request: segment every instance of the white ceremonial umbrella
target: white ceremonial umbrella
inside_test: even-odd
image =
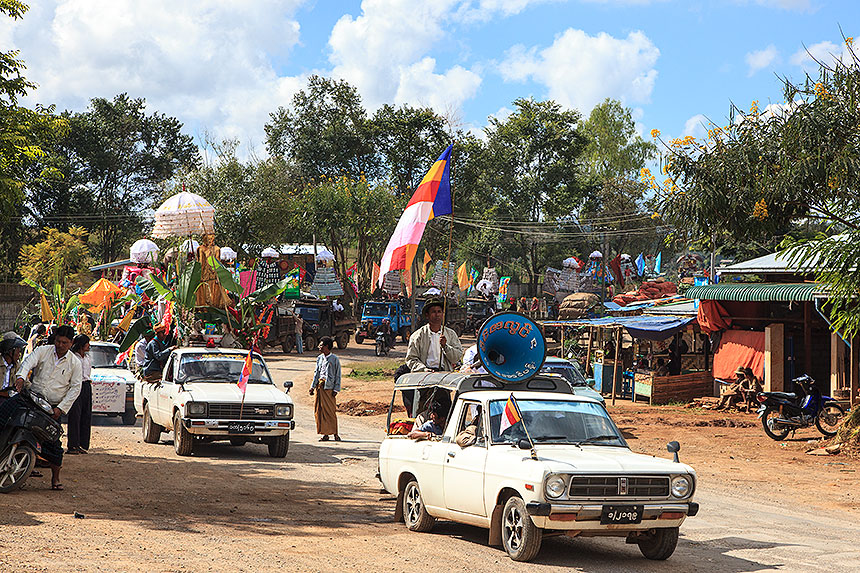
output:
[[[224,261],[234,261],[237,257],[237,253],[232,248],[228,247],[221,247],[220,252],[220,259]]]
[[[593,251],[589,256],[589,258],[602,258],[603,256],[601,252],[599,251]]]
[[[199,243],[195,240],[191,239],[187,239],[182,243],[181,248],[184,251],[188,253],[195,253],[199,247]]]
[[[570,257],[566,259],[564,259],[562,263],[563,267],[579,267],[580,263],[574,257]]]
[[[270,257],[274,258],[278,258],[279,257],[279,253],[274,249],[270,247],[268,247],[262,251],[261,256],[264,258]]]
[[[479,292],[485,296],[491,296],[492,292],[492,283],[486,279],[482,279],[476,284],[475,289]]]
[[[155,263],[157,260],[157,255],[159,251],[159,247],[152,241],[148,239],[140,239],[133,244],[130,248],[130,259],[137,263]]]
[[[333,253],[326,248],[321,249],[316,255],[316,260],[321,261],[334,261],[335,257]]]
[[[155,238],[165,238],[175,236],[187,236],[193,234],[214,234],[214,219],[215,209],[206,199],[193,193],[181,192],[167,199],[155,212],[155,224],[151,235]]]

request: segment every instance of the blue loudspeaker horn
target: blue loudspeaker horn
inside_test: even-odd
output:
[[[538,373],[546,358],[546,342],[537,324],[529,318],[518,313],[501,313],[491,317],[484,322],[478,334],[478,355],[484,367],[491,376],[503,382],[514,383],[526,381]]]

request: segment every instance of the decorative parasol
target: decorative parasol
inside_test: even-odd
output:
[[[589,256],[590,259],[602,259],[603,257],[602,253],[599,251],[594,250]]]
[[[228,247],[221,247],[219,256],[221,261],[234,261],[237,257],[237,253],[232,248]]]
[[[475,289],[480,293],[487,297],[491,296],[492,292],[492,283],[486,279],[482,279],[476,284]]]
[[[274,249],[270,247],[268,247],[262,251],[261,256],[264,258],[270,257],[275,258],[279,257],[279,256],[278,252]]]
[[[152,241],[148,239],[140,239],[133,244],[130,249],[130,259],[137,263],[155,263],[157,260],[157,255],[159,251],[159,247]]]
[[[121,296],[125,291],[118,286],[105,278],[101,278],[85,292],[79,296],[80,302],[93,307],[92,310],[97,312],[107,305],[115,298]]]
[[[316,260],[321,261],[335,261],[335,256],[332,252],[325,248],[321,249],[316,255]]]
[[[167,199],[155,212],[155,225],[151,236],[155,238],[165,238],[173,236],[185,236],[193,234],[214,234],[214,219],[215,209],[209,202],[202,197],[193,193],[181,192]]]
[[[184,251],[192,254],[196,252],[199,247],[199,242],[195,240],[191,239],[187,239],[182,243],[181,248]]]

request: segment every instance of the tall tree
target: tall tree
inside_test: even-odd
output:
[[[378,175],[378,163],[372,143],[372,128],[356,88],[343,80],[335,80],[315,75],[309,78],[307,88],[295,94],[290,108],[280,107],[270,115],[271,119],[265,126],[267,149],[271,155],[285,158],[296,163],[304,177],[313,180],[344,175],[356,179],[363,175],[372,180]]]
[[[95,256],[106,262],[117,258],[125,247],[143,232],[142,213],[160,195],[164,184],[182,168],[195,168],[199,162],[199,154],[191,136],[182,134],[182,122],[160,113],[146,114],[145,100],[121,94],[112,99],[94,98],[86,112],[65,114],[70,126],[69,132],[46,161],[65,171],[64,181],[34,188],[29,202],[36,221],[47,223],[59,216],[73,214],[90,230]]]
[[[67,127],[66,122],[54,116],[54,108],[37,106],[32,110],[18,105],[19,99],[36,86],[22,75],[25,67],[17,51],[0,51],[0,275],[12,276],[17,266],[18,252],[27,236],[21,218],[26,186],[31,182],[58,177],[58,173],[46,167],[37,168],[39,161],[45,154],[44,147],[62,135]],[[25,4],[16,0],[0,0],[0,14],[12,19],[21,19],[28,8]]]

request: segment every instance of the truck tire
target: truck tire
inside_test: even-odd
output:
[[[193,452],[193,436],[182,424],[181,416],[179,411],[175,411],[173,422],[174,446],[176,454],[180,456],[190,456]]]
[[[349,333],[345,332],[341,334],[336,338],[337,349],[341,350],[348,348],[349,338],[350,338]]]
[[[356,334],[354,338],[356,343],[357,344],[361,345],[365,339],[365,337],[357,333]]]
[[[637,544],[640,550],[645,557],[652,560],[664,560],[671,556],[676,548],[679,536],[679,527],[657,529],[654,533],[638,541]]]
[[[313,352],[317,350],[318,341],[314,335],[310,334],[305,337],[304,342],[304,348],[306,352]]]
[[[403,497],[403,511],[404,521],[407,527],[410,531],[423,532],[431,531],[436,519],[427,513],[417,480],[412,480],[406,486]]]
[[[401,337],[401,341],[404,343],[408,343],[410,335],[411,335],[411,330],[408,326],[404,326],[400,328],[399,333]]]
[[[151,417],[148,404],[144,406],[143,421],[142,425],[143,429],[143,439],[145,443],[158,443],[164,428],[158,424],[154,423]]]
[[[281,344],[282,351],[285,353],[290,353],[295,348],[296,342],[294,336],[288,335]]]
[[[124,425],[134,425],[136,421],[136,411],[133,409],[126,409],[122,416],[122,421]]]
[[[502,517],[502,542],[505,550],[513,561],[529,561],[535,557],[540,549],[542,538],[542,530],[535,526],[531,518],[527,513],[525,504],[520,497],[514,496],[507,500],[504,507]]]
[[[285,458],[289,448],[289,432],[287,434],[273,438],[267,443],[269,456],[275,458]]]

